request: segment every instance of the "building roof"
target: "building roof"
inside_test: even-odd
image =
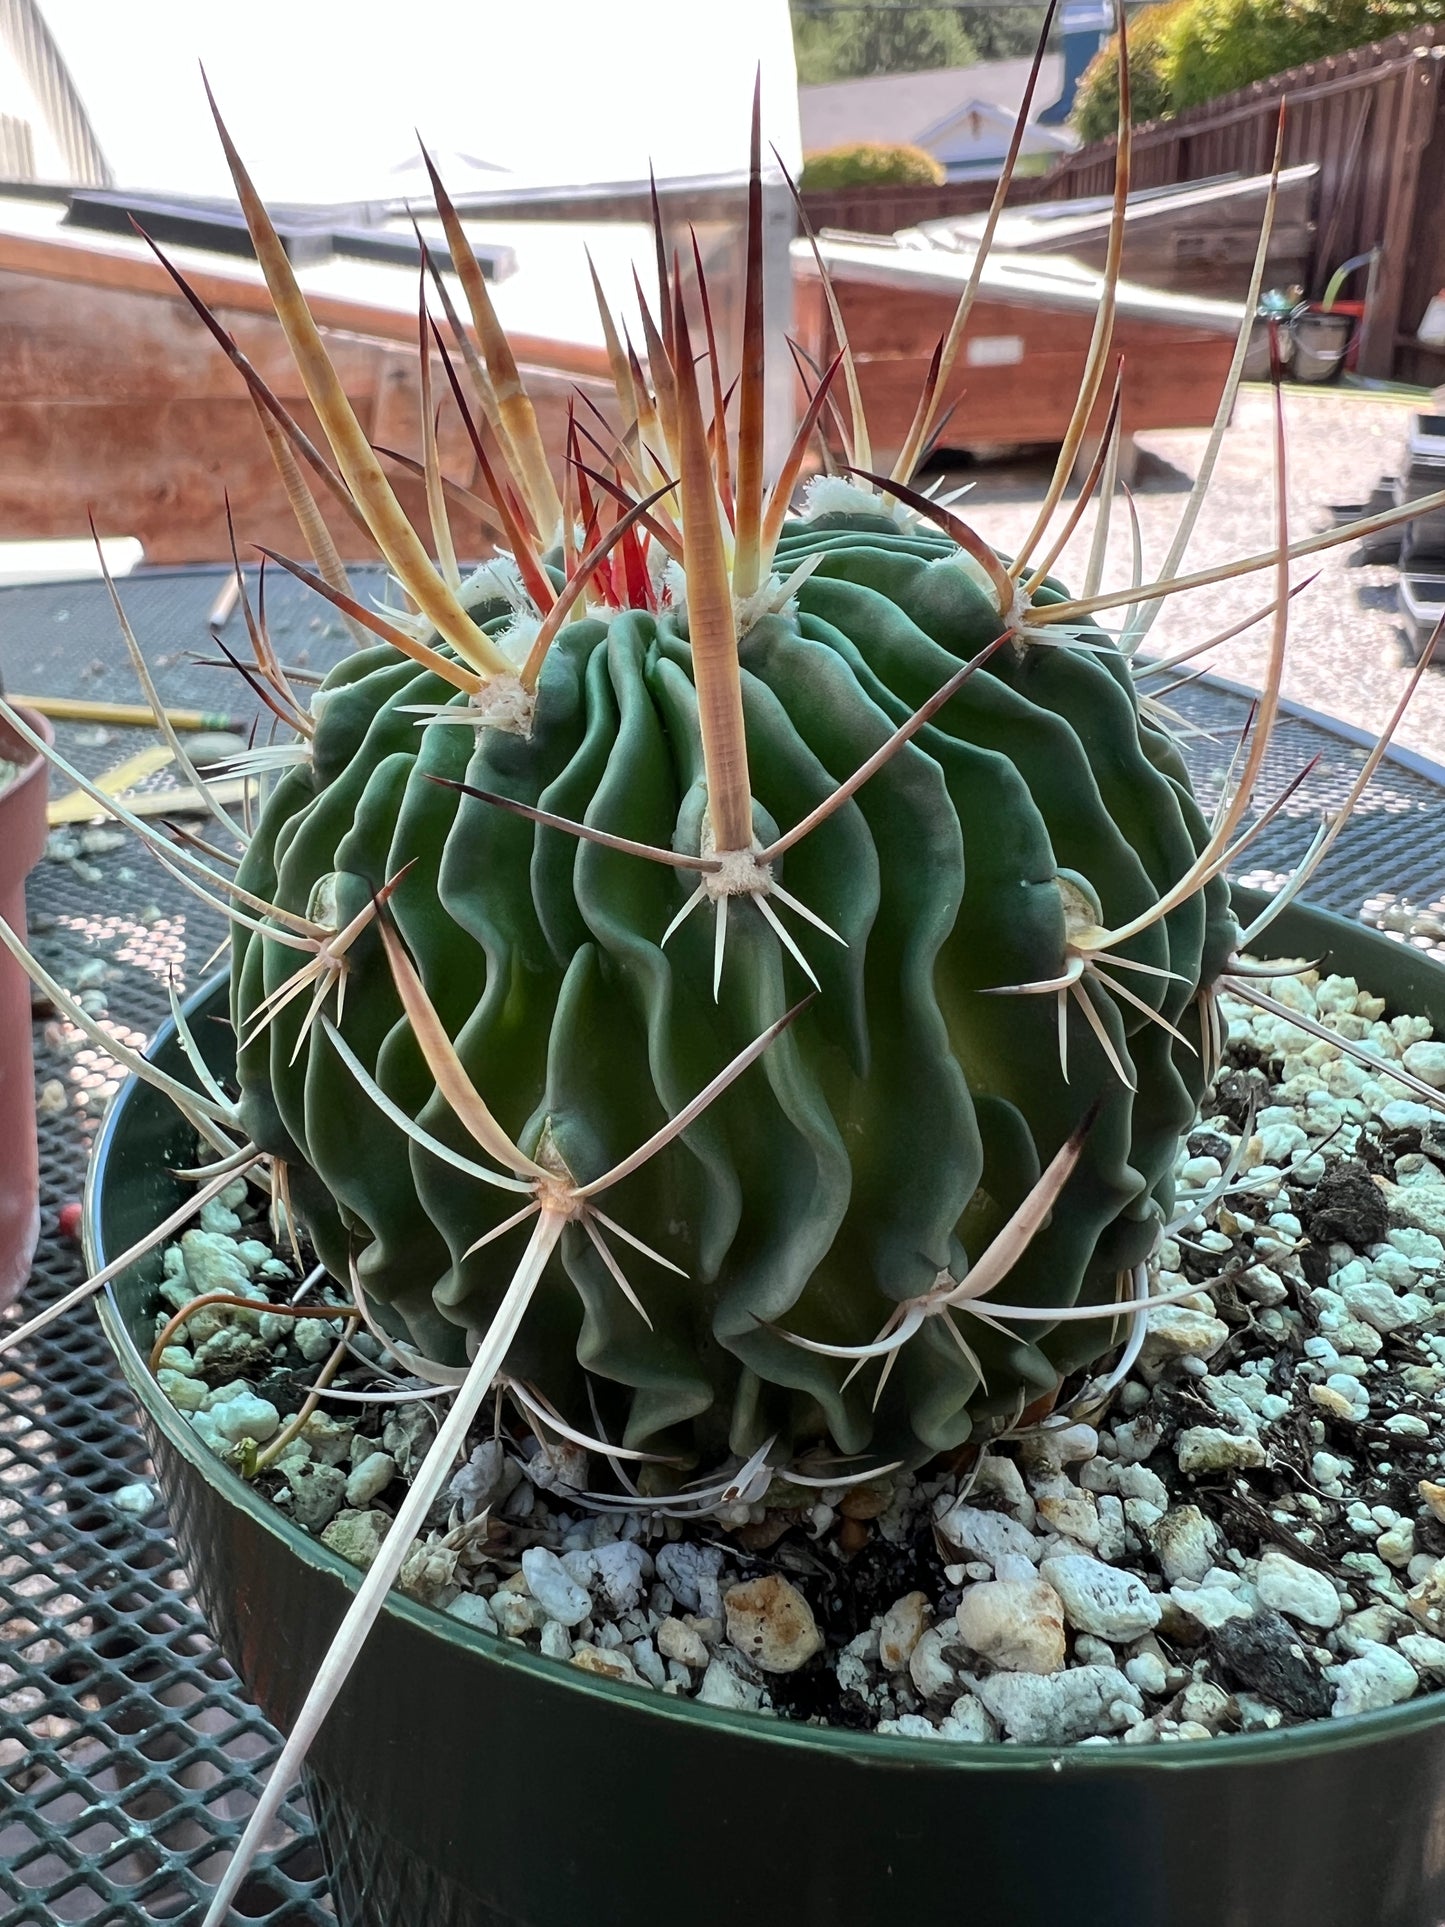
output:
[[[1005,154],[1016,124],[1016,109],[971,99],[963,103],[918,142],[952,171],[955,164],[972,162],[983,155]],[[1032,122],[1024,129],[1020,150],[1022,154],[1057,154],[1071,152],[1078,146],[1077,138],[1069,131]]]
[[[952,122],[963,111],[973,105],[993,105],[1015,115],[1022,99],[1032,63],[1028,57],[907,74],[884,75],[799,87],[798,94],[803,149],[807,153],[858,141],[928,145],[928,136]],[[1033,105],[1034,114],[1058,99],[1063,82],[1063,56],[1047,53],[1042,63]]]
[[[817,241],[822,260],[832,280],[888,287],[900,295],[939,294],[955,301],[969,281],[978,250],[947,252],[931,247],[917,229],[894,237],[845,235],[824,230]],[[981,296],[1040,308],[1097,313],[1104,290],[1104,277],[1096,270],[1062,255],[1008,254],[991,249],[979,274]],[[1119,315],[1236,335],[1245,312],[1241,303],[1158,289],[1122,280],[1116,283],[1116,308]],[[791,247],[795,276],[816,279],[818,270],[809,242],[796,240]]]
[[[1112,219],[1113,196],[1105,195],[1031,204],[1003,210],[995,226],[994,245],[1003,250],[1065,249],[1066,244],[1095,241],[1106,233]],[[1234,175],[1131,189],[1125,213],[1126,230],[1159,221],[1174,226],[1196,211],[1224,201],[1237,209],[1239,222],[1247,224],[1258,218],[1250,203],[1266,201],[1271,191],[1272,176],[1264,174],[1244,178]],[[915,231],[931,246],[973,254],[983,233],[988,217],[979,214],[947,217],[924,222]],[[1320,174],[1318,163],[1308,162],[1280,170],[1278,188],[1283,198],[1274,232],[1279,240],[1291,188],[1303,190]],[[1297,203],[1307,219],[1308,197]]]
[[[590,277],[591,260],[619,322],[640,338],[632,277],[649,274],[656,254],[649,222],[475,221],[463,218],[466,231],[478,253],[501,250],[509,271],[488,285],[493,305],[521,360],[600,374],[606,367],[605,341]],[[163,275],[145,242],[130,232],[101,232],[68,223],[67,196],[59,189],[54,199],[0,192],[0,272],[35,276],[80,285],[172,294],[164,279],[152,284],[152,270]],[[320,324],[370,339],[405,341],[415,353],[418,276],[413,266],[337,253],[325,259],[294,264],[297,279]],[[214,308],[226,313],[272,313],[260,268],[255,259],[184,241],[166,243],[166,255]],[[439,222],[418,208],[422,234],[435,246],[445,245]],[[374,231],[403,238],[411,232],[409,218],[397,217]]]

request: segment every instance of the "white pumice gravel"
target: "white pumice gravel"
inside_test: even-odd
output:
[[[1358,1655],[1338,1666],[1326,1669],[1326,1677],[1335,1685],[1335,1697],[1332,1713],[1337,1718],[1384,1708],[1412,1697],[1418,1688],[1418,1675],[1405,1656],[1393,1648],[1378,1644],[1366,1644]]]
[[[992,1567],[1006,1554],[1036,1562],[1040,1555],[1039,1542],[1028,1528],[1002,1513],[990,1511],[964,1501],[945,1505],[935,1524],[939,1537],[960,1555],[970,1555]]]
[[[878,1629],[878,1657],[882,1666],[891,1674],[906,1669],[929,1623],[931,1612],[927,1593],[914,1591],[897,1600],[884,1615]]]
[[[759,1670],[771,1674],[795,1672],[823,1649],[823,1639],[806,1597],[785,1578],[772,1574],[731,1586],[724,1595],[727,1637],[734,1649],[749,1658]]]
[[[346,1481],[345,1488],[346,1503],[351,1506],[365,1506],[385,1491],[396,1471],[395,1462],[388,1453],[378,1451],[368,1454],[355,1465]]]
[[[226,1439],[235,1445],[247,1440],[259,1443],[269,1440],[280,1428],[280,1416],[275,1406],[242,1387],[235,1387],[235,1396],[224,1399],[216,1398],[205,1413],[215,1428]]]
[[[1046,1676],[1018,1673],[1002,1673],[969,1679],[970,1689],[1010,1738],[1025,1743],[1056,1745],[1120,1731],[1143,1717],[1143,1696],[1127,1676],[1112,1666],[1091,1664]]]
[[[1327,1630],[1339,1624],[1342,1614],[1340,1598],[1328,1576],[1303,1565],[1281,1552],[1271,1549],[1261,1556],[1255,1581],[1256,1593],[1263,1604],[1302,1624]]]
[[[153,1510],[158,1502],[157,1492],[148,1482],[139,1481],[126,1484],[118,1489],[111,1495],[111,1503],[118,1510],[137,1518],[143,1518]]]
[[[955,1621],[961,1640],[971,1653],[989,1661],[997,1670],[1049,1674],[1062,1670],[1067,1658],[1064,1602],[1058,1591],[1044,1580],[1002,1580],[979,1582],[965,1589],[956,1609]]]
[[[1236,1434],[1215,1426],[1205,1425],[1190,1427],[1179,1433],[1176,1444],[1176,1458],[1180,1471],[1187,1474],[1219,1473],[1261,1467],[1266,1461],[1265,1451],[1258,1439],[1248,1433]]]
[[[1139,1575],[1078,1553],[1043,1560],[1041,1574],[1061,1600],[1067,1621],[1076,1631],[1090,1633],[1111,1643],[1125,1642],[1155,1628],[1163,1610],[1159,1598]]]
[[[1160,1518],[1145,1536],[1166,1581],[1171,1584],[1189,1580],[1199,1582],[1214,1565],[1219,1545],[1219,1532],[1196,1504],[1175,1506]]]
[[[566,1627],[576,1626],[591,1613],[591,1600],[585,1588],[576,1583],[561,1559],[545,1547],[535,1545],[522,1553],[521,1571],[533,1596],[549,1618]]]
[[[701,1703],[737,1710],[758,1711],[765,1701],[760,1681],[744,1677],[735,1660],[718,1656],[710,1660],[696,1696]]]
[[[402,1572],[401,1587],[467,1627],[624,1686],[739,1711],[946,1744],[1153,1745],[1353,1717],[1445,1686],[1445,1115],[1321,1041],[1225,996],[1231,1051],[1205,1117],[1179,1152],[1180,1228],[1161,1243],[1154,1289],[1197,1293],[1155,1313],[1136,1366],[1102,1405],[1074,1386],[1047,1419],[914,1476],[736,1505],[724,1519],[671,1519],[583,1502],[608,1476],[579,1446],[541,1441],[488,1410]],[[225,1289],[250,1305],[202,1308],[172,1335],[159,1359],[158,1383],[207,1445],[251,1478],[289,1518],[359,1567],[371,1563],[438,1420],[438,1402],[325,1405],[300,1421],[297,1407],[341,1325],[265,1311],[295,1294],[301,1277],[264,1239],[255,1202],[233,1185],[206,1221],[164,1253],[157,1325],[206,1290]],[[1445,1045],[1347,979],[1305,973],[1267,985],[1278,1000],[1340,1028],[1445,1091]],[[1205,1220],[1189,1213],[1234,1164],[1232,1188]],[[354,1391],[377,1382],[362,1361],[347,1362],[336,1383]],[[114,1502],[142,1509],[141,1489]]]

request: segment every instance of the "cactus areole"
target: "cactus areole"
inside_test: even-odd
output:
[[[504,1368],[576,1423],[630,1447],[703,1469],[776,1441],[775,1458],[919,1463],[1055,1390],[1062,1375],[1119,1344],[1122,1320],[1008,1321],[979,1300],[940,1301],[969,1278],[1074,1133],[1083,1136],[1065,1182],[995,1293],[1031,1310],[1113,1304],[1160,1238],[1179,1140],[1195,1118],[1206,1055],[1199,1002],[1235,941],[1225,885],[1216,879],[1154,915],[1198,863],[1209,836],[1173,743],[1141,715],[1127,663],[1103,631],[1004,642],[856,792],[765,868],[791,902],[547,825],[466,791],[482,791],[654,849],[696,858],[715,850],[685,573],[616,566],[615,601],[559,628],[524,711],[471,725],[477,701],[386,644],[357,653],[315,696],[311,757],[283,776],[262,813],[238,882],[280,908],[340,930],[396,878],[386,909],[470,1081],[511,1140],[539,1165],[585,1185],[649,1138],[816,981],[820,995],[700,1117],[608,1195],[608,1215],[676,1271],[613,1241],[634,1291],[624,1293],[593,1226],[568,1222]],[[304,997],[258,1022],[295,972],[297,955],[259,930],[237,928],[233,985],[244,1125],[256,1144],[286,1161],[295,1205],[329,1270],[357,1282],[381,1327],[430,1360],[464,1367],[468,1336],[488,1328],[528,1235],[525,1222],[486,1241],[526,1200],[444,1161],[368,1096],[335,1035],[400,1111],[468,1161],[482,1156],[428,1068],[374,927],[351,947],[338,1030],[306,1021]],[[771,576],[813,570],[778,610],[740,619],[737,649],[754,846],[767,853],[1008,627],[986,574],[945,533],[821,483],[814,514],[782,525]],[[462,587],[463,606],[509,662],[534,635],[512,575],[492,564]],[[1076,936],[1139,925],[1073,993],[998,993],[1067,979]],[[799,1344],[865,1348],[907,1306],[922,1307],[906,1344],[859,1362]],[[681,1473],[645,1468],[652,1491]]]

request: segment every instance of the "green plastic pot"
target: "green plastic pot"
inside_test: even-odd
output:
[[[1252,1927],[1438,1927],[1445,1915],[1445,1694],[1357,1718],[1198,1743],[1073,1749],[922,1742],[810,1728],[699,1705],[588,1677],[398,1597],[383,1614],[312,1755],[310,1789],[346,1927],[628,1927],[673,1916],[702,1927]],[[212,1458],[146,1374],[152,1289],[140,1268],[111,1286],[101,1317],[138,1402],[182,1552],[215,1635],[259,1704],[283,1730],[291,1719],[359,1576]],[[178,1188],[164,1168],[186,1148],[165,1101],[133,1081],[119,1092],[97,1144],[85,1210],[89,1260],[98,1266],[173,1208]],[[1275,925],[1274,948],[1322,959],[1445,1031],[1445,969],[1421,953],[1325,914],[1296,908]],[[224,1011],[223,990],[213,984],[192,1002],[200,1012]],[[174,1037],[162,1034],[154,1055],[182,1073]],[[199,1023],[201,1037],[226,1038],[222,1025]]]

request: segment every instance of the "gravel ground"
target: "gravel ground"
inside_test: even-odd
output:
[[[1383,727],[1407,680],[1409,661],[1396,630],[1395,570],[1355,565],[1353,543],[1295,565],[1295,582],[1318,570],[1317,580],[1293,602],[1284,693],[1303,703],[1373,731]],[[1296,539],[1329,526],[1332,503],[1364,500],[1380,475],[1399,471],[1411,404],[1352,392],[1294,387],[1285,390],[1291,536]],[[1266,389],[1242,391],[1184,567],[1189,570],[1268,549],[1273,542],[1273,402]],[[1147,432],[1138,438],[1144,456],[1135,489],[1147,581],[1157,576],[1207,442],[1207,430]],[[959,507],[995,545],[1007,550],[1024,540],[1048,481],[1045,464],[1022,463],[971,470],[974,491]],[[1175,597],[1160,617],[1148,641],[1155,653],[1172,652],[1229,627],[1271,599],[1271,576],[1266,573]],[[1445,762],[1445,671],[1426,675],[1395,741]],[[1257,685],[1268,655],[1269,623],[1262,622],[1204,658],[1223,676]],[[1058,572],[1076,584],[1083,576],[1095,515],[1089,510],[1065,552]],[[1115,515],[1107,588],[1127,583],[1127,515]]]

